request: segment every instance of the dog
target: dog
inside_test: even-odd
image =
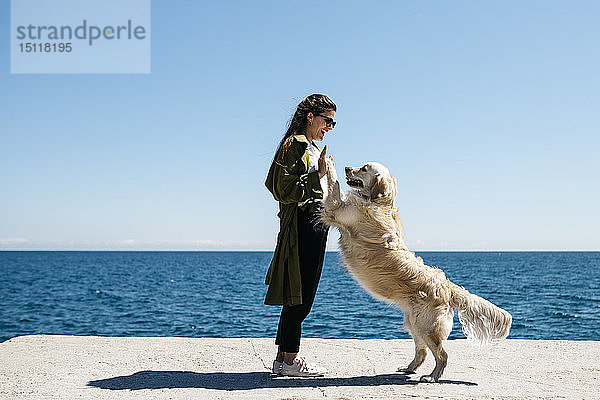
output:
[[[346,182],[352,189],[346,194],[342,192],[332,160],[327,158],[328,168],[327,177],[328,195],[322,201],[320,221],[326,225],[336,227],[340,232],[340,248],[343,259],[354,279],[358,281],[366,291],[376,298],[399,306],[404,313],[404,326],[410,333],[415,343],[415,356],[406,368],[398,368],[398,372],[413,374],[424,361],[429,347],[437,363],[431,373],[420,378],[421,382],[438,382],[447,364],[448,356],[442,345],[452,331],[454,310],[458,310],[458,315],[464,332],[468,338],[484,343],[507,338],[512,322],[511,314],[448,280],[442,270],[427,265],[405,246],[402,225],[394,204],[397,193],[397,182],[385,166],[376,162],[369,162],[361,167],[345,167]]]

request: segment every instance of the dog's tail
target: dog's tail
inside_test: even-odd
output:
[[[512,318],[511,314],[488,301],[476,295],[472,294],[462,287],[451,283],[451,298],[450,305],[458,311],[459,319],[462,325],[462,329],[468,339],[472,339],[479,342],[484,343],[490,342],[494,340],[503,339],[508,336],[512,322]]]

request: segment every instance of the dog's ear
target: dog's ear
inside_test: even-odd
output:
[[[393,203],[396,196],[397,190],[397,184],[395,178],[389,177],[378,176],[373,184],[370,189],[370,195],[371,201],[385,202],[387,201]]]

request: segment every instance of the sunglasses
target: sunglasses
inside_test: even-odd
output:
[[[327,127],[334,128],[336,124],[336,121],[333,120],[333,118],[326,116],[318,114],[315,116],[319,116],[323,118],[324,118],[325,122]]]

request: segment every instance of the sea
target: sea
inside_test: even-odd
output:
[[[22,335],[45,334],[124,336],[233,337],[275,337],[281,307],[264,305],[265,285],[264,280],[273,252],[34,251],[0,251],[0,342]],[[416,252],[427,264],[443,269],[449,279],[510,312],[514,317],[509,338],[568,340],[600,340],[600,252]],[[402,329],[403,315],[397,307],[375,300],[353,280],[337,252],[328,252],[313,309],[303,324],[303,337],[381,339],[410,338],[408,332]],[[456,315],[450,338],[464,338]]]

